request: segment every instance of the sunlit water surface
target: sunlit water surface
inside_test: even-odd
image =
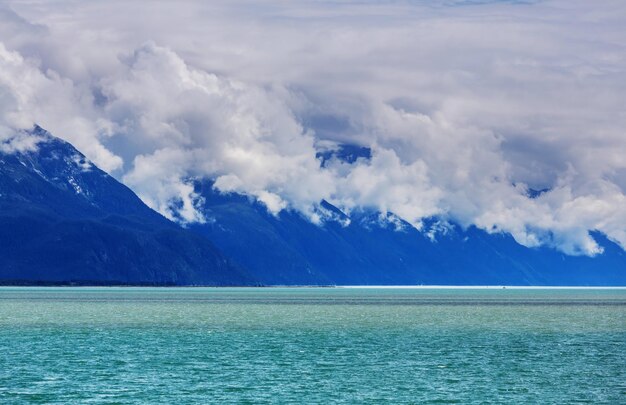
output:
[[[612,403],[626,403],[626,290],[412,289],[274,288],[0,288],[0,403],[251,403]]]

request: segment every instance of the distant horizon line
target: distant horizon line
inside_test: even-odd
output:
[[[369,285],[347,285],[339,286],[338,284],[337,288],[361,288],[368,289],[366,288],[397,289],[626,289],[626,286],[546,286],[536,285],[531,286],[511,285],[392,285],[383,285],[379,286]]]
[[[539,290],[543,289],[548,290],[570,289],[587,290],[608,290],[612,289],[625,290],[626,286],[621,285],[611,286],[547,286],[495,285],[273,285],[239,286],[191,285],[145,285],[119,284],[103,285],[51,284],[46,285],[36,284],[6,284],[0,285],[0,289],[43,288],[92,288],[96,289],[117,288],[186,288],[211,288],[215,289],[238,288],[246,289],[259,288],[265,288],[269,289],[274,288],[312,289],[327,288],[360,289],[471,289],[475,290],[488,289]]]

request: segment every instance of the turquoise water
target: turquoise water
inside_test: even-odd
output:
[[[279,288],[0,288],[0,403],[12,403],[302,403],[626,403],[626,290],[407,289]]]

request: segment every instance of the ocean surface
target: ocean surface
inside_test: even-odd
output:
[[[64,404],[109,403],[149,404],[222,403],[463,403],[591,403],[626,404],[626,289],[487,289],[273,288],[26,288],[0,287],[0,403],[53,403]]]

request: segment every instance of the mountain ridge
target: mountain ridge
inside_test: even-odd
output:
[[[457,224],[446,222],[445,227],[435,232],[443,224],[438,218],[425,218],[423,230],[419,230],[392,214],[381,217],[381,213],[371,210],[357,210],[348,215],[326,201],[321,202],[319,209],[328,212],[327,219],[321,226],[312,223],[297,212],[285,210],[276,215],[269,214],[263,205],[239,194],[224,194],[214,189],[212,180],[195,181],[195,192],[202,197],[204,214],[212,220],[202,224],[192,224],[189,228],[204,235],[234,260],[253,273],[265,284],[403,285],[605,285],[626,285],[626,256],[621,248],[599,233],[593,235],[605,249],[605,253],[593,258],[584,256],[568,256],[549,247],[527,248],[517,243],[510,235],[502,233],[490,233],[472,226],[465,230]],[[257,260],[259,256],[272,257],[270,261]]]
[[[54,137],[37,125],[29,134],[40,139],[35,150],[9,153],[0,152],[0,279],[5,283],[23,284],[28,282],[89,284],[208,285],[252,285],[256,283],[250,275],[230,262],[219,250],[203,237],[183,229],[149,208],[129,189],[95,166],[70,144]]]

